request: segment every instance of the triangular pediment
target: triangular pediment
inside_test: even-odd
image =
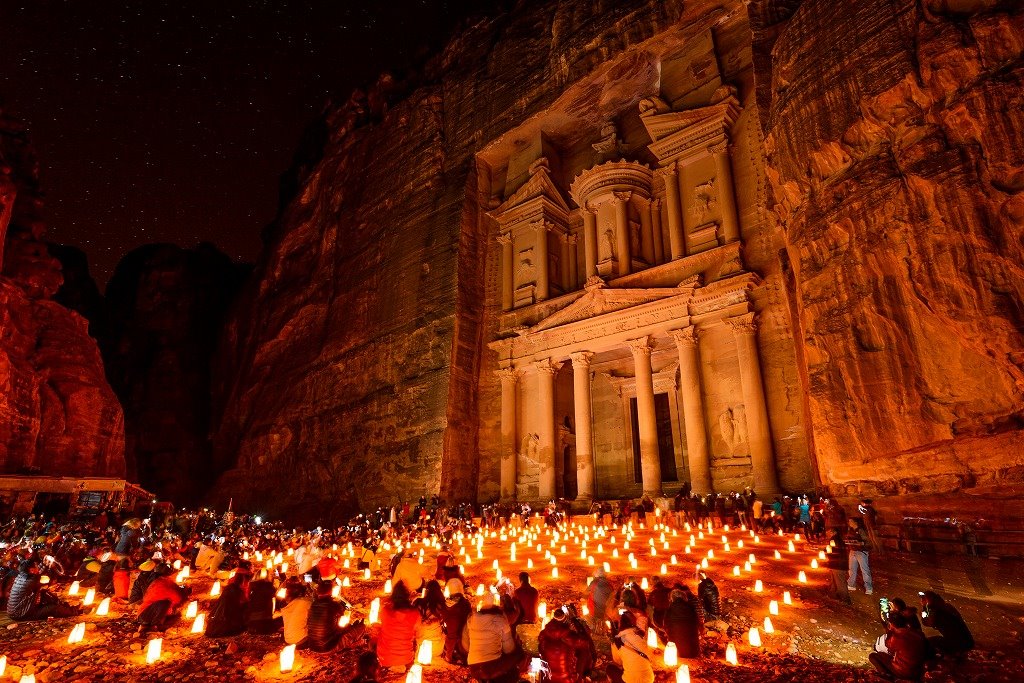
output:
[[[652,113],[642,115],[641,119],[652,141],[648,148],[659,160],[664,161],[686,150],[715,142],[724,139],[740,112],[737,100],[733,97],[728,97],[720,102],[707,106],[680,112]]]
[[[492,212],[493,216],[497,217],[512,209],[537,199],[542,199],[546,200],[567,214],[571,209],[551,177],[546,164],[535,162],[530,171],[530,176],[527,181]]]
[[[588,290],[586,294],[564,308],[543,319],[529,329],[530,332],[538,332],[628,309],[637,306],[688,293],[692,293],[693,289],[667,288],[645,289],[618,289],[602,287],[596,287]]]

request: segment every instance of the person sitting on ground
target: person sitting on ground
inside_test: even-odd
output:
[[[869,661],[883,678],[890,680],[905,679],[918,680],[923,676],[927,650],[927,644],[922,634],[911,629],[906,619],[897,612],[892,611],[887,614],[887,633],[876,642],[875,651],[869,654]]]
[[[145,561],[139,565],[139,573],[132,585],[128,598],[129,604],[136,604],[142,601],[146,591],[151,583],[157,578],[154,570],[157,566],[157,562],[151,559]]]
[[[439,583],[435,580],[430,580],[425,587],[425,595],[415,600],[414,605],[420,613],[421,621],[416,637],[417,643],[430,642],[432,657],[441,657],[445,644],[444,625],[447,609],[444,593]]]
[[[975,644],[972,633],[958,610],[933,591],[925,591],[921,593],[922,603],[921,620],[923,625],[933,628],[939,631],[941,635],[929,637],[928,641],[938,654],[955,655],[964,653],[973,649]]]
[[[25,560],[19,563],[17,575],[11,587],[7,602],[7,614],[14,622],[41,620],[51,617],[61,617],[70,616],[80,613],[77,609],[64,603],[43,587],[42,579],[39,575],[38,566],[30,560]]]
[[[909,627],[913,630],[920,632],[923,630],[919,619],[917,609],[913,607],[908,606],[904,600],[900,598],[893,598],[889,601],[890,605],[889,611],[899,613],[907,620]]]
[[[531,585],[529,574],[524,571],[519,574],[520,586],[514,590],[514,596],[520,607],[521,615],[518,623],[526,623],[531,624],[536,623],[538,616],[539,594],[536,588]]]
[[[488,591],[482,598],[480,610],[471,614],[463,631],[463,646],[466,651],[471,675],[478,680],[487,681],[508,679],[512,681],[525,670],[529,660],[525,652],[517,648],[510,626],[501,609],[496,603],[495,595]]]
[[[581,648],[587,646],[587,640],[571,626],[568,613],[564,608],[559,608],[554,611],[552,618],[539,634],[538,641],[539,656],[549,665],[551,683],[576,683],[581,680],[586,672],[581,667],[577,655]]]
[[[229,581],[211,610],[205,633],[206,637],[219,638],[234,636],[240,634],[245,630],[248,601],[248,590],[251,574],[248,567],[239,567]]]
[[[720,604],[720,595],[716,583],[706,574],[701,571],[697,595],[699,597],[705,620],[709,621],[718,619],[721,613]]]
[[[672,642],[676,645],[678,656],[682,658],[700,658],[700,621],[697,606],[685,590],[680,587],[671,591],[670,603],[664,617],[664,626],[667,642]]]
[[[263,635],[274,633],[283,626],[283,619],[274,616],[274,603],[276,591],[274,585],[270,580],[261,578],[250,582],[248,593],[248,604],[246,614],[246,631],[251,634],[259,634]]]
[[[394,587],[403,582],[410,594],[419,591],[423,584],[423,579],[421,573],[421,566],[418,561],[417,557],[410,553],[408,554],[402,553],[392,575],[392,582]]]
[[[626,612],[619,619],[617,634],[612,638],[611,649],[613,663],[608,665],[607,672],[612,683],[653,683],[655,678],[651,660],[651,653],[646,641],[646,633],[638,628],[632,613]]]
[[[339,622],[345,610],[344,605],[332,598],[332,582],[322,581],[317,584],[316,597],[309,610],[307,623],[308,639],[308,648],[318,652],[326,652],[332,650],[337,644],[341,637],[343,632]]]
[[[381,667],[396,671],[403,671],[414,662],[417,654],[415,648],[417,632],[421,624],[421,613],[411,602],[409,592],[403,582],[399,582],[394,586],[389,602],[382,607],[380,627],[377,636],[377,656]]]
[[[449,597],[446,601],[446,609],[444,622],[445,640],[443,658],[451,664],[465,663],[467,652],[462,646],[462,635],[467,621],[472,612],[472,607],[465,595],[462,581],[458,579],[450,579],[446,585]]]
[[[371,651],[366,651],[361,653],[357,661],[357,673],[355,677],[350,680],[350,683],[377,683],[377,674],[379,667],[379,663],[376,654]]]
[[[313,599],[307,592],[304,585],[297,582],[286,584],[286,603],[273,615],[282,621],[284,641],[286,645],[296,645],[298,649],[305,649],[308,633],[307,627],[309,614]]]
[[[654,585],[648,597],[648,601],[651,608],[651,619],[655,627],[663,628],[665,614],[669,606],[671,591],[666,583],[663,582],[661,576],[655,576],[653,580]]]
[[[97,577],[97,592],[111,596],[115,594],[114,579],[114,575],[116,570],[118,558],[115,554],[107,549],[105,549],[100,556],[100,568]]]
[[[168,565],[162,562],[153,569],[154,579],[146,589],[140,605],[137,620],[139,624],[139,635],[151,630],[161,631],[180,616],[178,611],[190,593],[190,589],[178,586],[171,575],[174,570]]]

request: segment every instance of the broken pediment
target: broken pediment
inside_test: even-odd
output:
[[[588,292],[566,307],[545,318],[529,329],[531,333],[550,329],[580,321],[592,319],[598,316],[628,309],[633,307],[692,292],[692,288],[623,289],[615,289],[602,286],[588,286]]]
[[[705,152],[709,147],[727,142],[729,130],[740,114],[740,106],[731,87],[723,86],[715,94],[710,105],[684,111],[660,113],[664,109],[652,101],[641,109],[641,120],[653,142],[647,148],[663,163],[682,157]]]
[[[507,213],[517,208],[533,203],[537,200],[565,214],[570,211],[570,207],[551,177],[547,159],[542,157],[534,162],[530,167],[530,175],[527,181],[493,211],[488,214],[500,222],[505,222],[503,219]]]

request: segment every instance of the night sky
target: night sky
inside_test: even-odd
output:
[[[0,0],[0,99],[29,125],[41,165],[49,240],[76,245],[87,251],[94,276],[103,287],[121,256],[142,243],[165,241],[187,246],[210,240],[235,259],[254,260],[260,247],[259,230],[275,216],[279,175],[288,167],[302,132],[330,98],[344,102],[354,87],[371,84],[384,69],[401,69],[424,57],[429,46],[440,44],[464,17],[493,3],[477,0],[320,1],[150,0]]]

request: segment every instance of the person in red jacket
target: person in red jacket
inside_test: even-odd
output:
[[[526,623],[531,624],[536,623],[539,600],[539,595],[537,589],[530,584],[530,575],[526,572],[519,573],[520,586],[514,590],[514,598],[519,604],[521,609],[521,613],[518,623]]]
[[[917,680],[921,679],[924,673],[924,667],[927,656],[927,642],[922,633],[911,628],[906,618],[895,610],[887,613],[887,634],[876,647],[876,651],[869,654],[869,661],[883,678],[890,680],[904,679]]]
[[[131,576],[129,560],[124,558],[119,561],[113,577],[114,595],[115,599],[121,599],[126,600],[130,597],[131,581]]]
[[[582,680],[584,673],[579,664],[577,652],[588,645],[587,640],[570,625],[567,613],[564,608],[558,608],[554,613],[552,618],[540,633],[538,639],[539,656],[550,666],[550,683],[576,683]]]
[[[156,577],[146,590],[138,614],[139,632],[144,633],[149,630],[163,630],[169,623],[179,616],[178,611],[190,593],[189,589],[178,586],[170,575],[173,571],[169,565],[161,564],[154,571]]]
[[[381,611],[381,621],[379,634],[377,638],[377,655],[381,667],[404,670],[415,662],[416,652],[415,647],[417,632],[421,622],[420,612],[412,605],[409,592],[404,583],[399,582],[394,587],[390,601]]]

